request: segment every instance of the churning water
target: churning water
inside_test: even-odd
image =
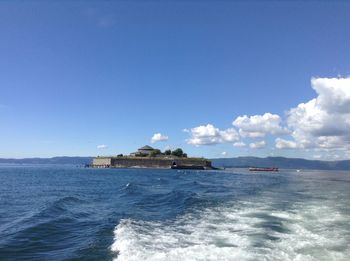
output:
[[[0,167],[0,260],[188,260],[350,260],[350,172],[302,171],[281,171],[277,173],[250,173],[244,170],[218,171],[188,171],[141,169],[86,169],[69,166],[16,166],[5,165]]]

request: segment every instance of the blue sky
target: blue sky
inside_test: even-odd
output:
[[[332,110],[324,101],[324,97],[345,97],[339,104],[348,104],[350,59],[349,2],[320,1],[301,2],[273,1],[64,1],[53,3],[41,1],[0,1],[0,157],[43,157],[63,155],[103,155],[132,152],[142,145],[149,144],[154,133],[163,140],[152,144],[159,149],[181,147],[191,155],[211,157],[252,155],[257,156],[282,156],[329,159],[347,158],[349,154],[347,147],[350,138],[340,131],[346,129],[350,111],[348,107]],[[290,110],[302,103],[308,104],[314,98],[319,100],[315,106],[322,109],[292,114]],[[341,130],[329,130],[329,123],[333,118],[346,123]],[[322,111],[314,117],[305,117],[311,111]],[[318,118],[324,111],[327,115],[316,123],[311,120]],[[341,110],[346,113],[339,116],[331,113]],[[305,126],[317,126],[308,131]],[[305,139],[312,140],[312,144],[306,144]],[[332,95],[328,95],[330,90],[335,90]],[[256,131],[257,126],[264,130]],[[345,146],[339,146],[341,140]]]

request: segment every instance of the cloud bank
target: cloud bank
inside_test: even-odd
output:
[[[305,103],[301,103],[296,107],[289,110],[287,114],[287,122],[288,126],[292,131],[292,136],[296,142],[296,146],[302,148],[340,149],[345,148],[349,149],[350,141],[350,78],[313,78],[311,81],[311,86],[317,92],[317,97]]]
[[[246,147],[247,141],[250,149],[259,149],[264,147],[268,144],[264,141],[255,142],[251,140],[267,137],[274,137],[275,147],[281,150],[311,150],[315,152],[326,152],[330,159],[339,158],[350,157],[350,77],[345,78],[311,78],[311,86],[316,93],[316,97],[310,100],[299,104],[295,107],[288,109],[285,115],[280,115],[267,112],[261,115],[255,115],[251,116],[243,115],[234,119],[232,123],[233,127],[223,130],[215,127],[211,124],[203,125],[189,129],[184,129],[189,133],[190,137],[186,142],[196,146],[205,145],[212,145],[226,143],[230,143],[235,147],[239,148]]]

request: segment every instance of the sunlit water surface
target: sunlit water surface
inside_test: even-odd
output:
[[[0,260],[171,260],[350,260],[350,173],[337,171],[296,171],[288,170],[277,173],[252,173],[240,169],[221,171],[188,171],[141,169],[88,169],[71,166],[0,165]]]

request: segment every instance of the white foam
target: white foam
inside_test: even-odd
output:
[[[350,238],[349,227],[342,229],[339,224],[350,221],[350,217],[344,216],[333,207],[320,202],[309,205],[297,204],[291,209],[284,211],[273,209],[269,206],[267,198],[258,202],[245,202],[197,211],[180,217],[172,222],[150,222],[127,219],[122,220],[115,229],[115,241],[111,247],[112,251],[118,253],[117,260],[218,260],[308,260],[350,260]],[[274,230],[261,224],[268,222],[266,216],[279,221],[284,231]],[[276,238],[271,241],[267,236]]]

